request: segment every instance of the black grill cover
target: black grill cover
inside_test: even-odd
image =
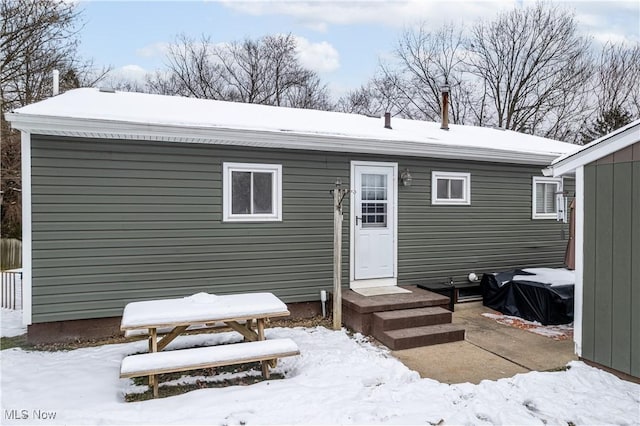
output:
[[[531,321],[537,321],[544,325],[567,324],[573,322],[574,290],[574,285],[553,286],[549,284],[525,280],[521,277],[517,280],[513,280],[513,276],[535,275],[518,269],[512,271],[489,274],[483,274],[481,285],[483,304],[506,315],[516,316]]]

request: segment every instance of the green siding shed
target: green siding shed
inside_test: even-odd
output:
[[[577,241],[583,243],[578,245],[576,267],[579,271],[576,294],[582,293],[582,298],[576,297],[576,304],[580,303],[580,313],[576,315],[580,331],[576,337],[578,355],[590,362],[636,378],[640,378],[640,120],[591,143],[575,154],[559,160],[553,164],[552,169],[555,175],[575,172],[577,180],[577,202],[578,216],[583,217],[582,226],[577,228]]]

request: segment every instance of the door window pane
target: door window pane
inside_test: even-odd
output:
[[[361,207],[362,227],[386,227],[387,223],[387,199],[388,195],[387,178],[387,174],[361,174],[361,190],[362,202]]]
[[[387,227],[387,203],[362,203],[362,225],[364,228],[379,227]]]
[[[362,174],[361,181],[361,188],[362,200],[387,200],[387,190],[386,175]]]

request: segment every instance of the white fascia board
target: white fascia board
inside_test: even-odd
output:
[[[22,268],[23,272],[22,279],[22,303],[23,325],[27,326],[32,324],[32,223],[31,184],[31,138],[29,132],[21,131],[21,175],[22,179],[21,186],[22,208]]]
[[[609,137],[606,137],[559,161],[549,167],[554,177],[572,173],[579,167],[585,165],[616,152],[636,142],[640,141],[640,121],[633,126],[628,127],[625,131],[616,133]]]
[[[383,140],[377,139],[290,132],[247,129],[148,124],[105,120],[27,115],[10,113],[6,116],[14,128],[37,134],[77,137],[136,140],[148,140],[185,143],[198,143],[288,149],[410,156],[539,165],[548,165],[558,154],[509,151],[483,147],[465,146],[412,141]]]
[[[582,342],[584,302],[584,237],[585,233],[584,222],[584,166],[580,166],[576,170],[575,201],[575,234],[574,238],[575,254],[575,273],[574,296],[574,330],[573,337],[576,355],[582,356]]]

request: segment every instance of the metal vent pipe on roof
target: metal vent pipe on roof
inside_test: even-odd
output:
[[[441,86],[442,100],[442,112],[441,119],[442,117],[441,125],[441,129],[445,130],[449,130],[448,109],[448,100],[449,92],[450,88],[446,79],[443,86]]]
[[[59,94],[59,72],[56,68],[56,70],[53,70],[52,93],[52,96],[55,96]]]
[[[392,129],[391,124],[391,116],[390,112],[385,112],[384,116],[385,120],[385,122],[384,127],[387,129]]]

